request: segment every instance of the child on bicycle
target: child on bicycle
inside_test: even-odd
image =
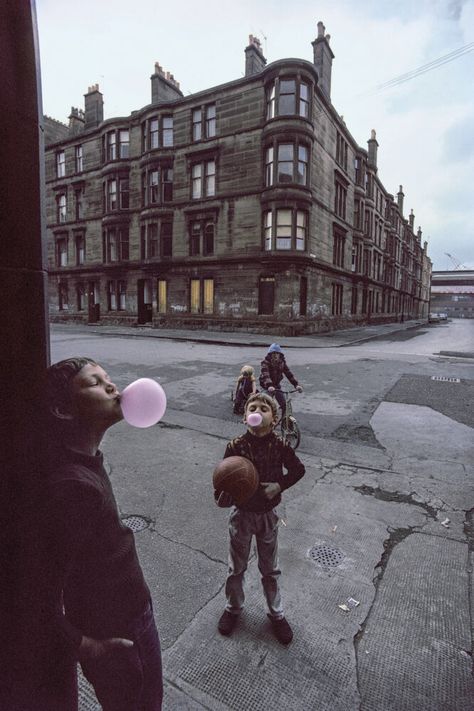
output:
[[[264,360],[261,361],[261,371],[259,381],[262,388],[275,398],[280,406],[283,418],[286,410],[285,397],[281,390],[281,382],[284,376],[288,379],[293,386],[298,392],[302,392],[303,390],[288,366],[282,350],[279,344],[273,343],[269,348]]]
[[[288,644],[293,639],[293,632],[285,617],[279,587],[278,543],[277,538],[279,517],[275,511],[281,500],[281,493],[301,480],[305,472],[305,467],[289,444],[284,443],[273,431],[277,418],[277,406],[275,400],[266,393],[255,393],[248,398],[245,409],[245,421],[250,414],[259,413],[262,419],[258,426],[247,426],[247,432],[229,442],[225,451],[224,458],[235,456],[245,457],[254,463],[259,477],[259,486],[253,497],[238,505],[233,505],[232,496],[226,492],[216,490],[214,494],[218,507],[232,507],[229,519],[230,546],[229,551],[229,570],[225,587],[227,605],[218,622],[219,633],[227,636],[232,633],[244,605],[244,574],[247,568],[252,537],[256,538],[258,565],[273,631],[277,639],[283,644]]]
[[[256,380],[253,367],[249,365],[244,365],[241,369],[236,385],[236,389],[234,399],[234,406],[233,410],[234,414],[244,414],[245,404],[250,395],[256,392]]]

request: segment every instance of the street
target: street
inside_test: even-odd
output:
[[[249,362],[257,372],[267,347],[246,345],[244,335],[233,345],[92,332],[85,326],[53,325],[51,335],[52,362],[74,355],[88,355],[105,367],[120,390],[138,377],[155,378],[165,389],[169,404],[162,422],[147,430],[133,429],[124,422],[109,431],[103,446],[121,513],[144,525],[136,534],[137,547],[152,594],[163,649],[166,709],[265,710],[279,705],[290,710],[367,711],[468,711],[474,697],[470,597],[474,499],[473,466],[474,321],[458,320],[379,335],[370,340],[331,347],[331,338],[305,347],[283,347],[290,367],[305,390],[293,397],[293,410],[303,433],[299,453],[307,469],[304,479],[286,493],[281,508],[280,553],[285,611],[296,635],[288,649],[274,640],[266,616],[255,555],[248,566],[246,611],[231,639],[220,637],[215,626],[225,603],[223,589],[227,565],[227,512],[214,506],[211,481],[213,468],[223,454],[226,441],[244,431],[241,418],[232,414],[231,393],[242,365]],[[82,680],[82,709],[97,708]],[[337,606],[351,597],[360,604],[346,612]]]

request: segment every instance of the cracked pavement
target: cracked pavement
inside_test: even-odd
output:
[[[242,430],[237,420],[230,415],[229,380],[214,352],[217,371],[205,378],[199,363],[192,364],[188,352],[179,352],[160,373],[170,402],[163,423],[138,433],[123,422],[108,433],[103,449],[109,461],[116,498],[124,514],[142,516],[152,524],[135,535],[140,558],[151,589],[163,650],[165,685],[165,710],[262,711],[278,706],[295,711],[462,711],[472,708],[472,551],[474,547],[474,439],[468,417],[451,418],[452,405],[435,408],[420,397],[400,402],[408,387],[397,372],[384,381],[388,399],[375,397],[376,386],[359,377],[354,357],[345,348],[342,360],[349,375],[342,385],[325,364],[317,367],[318,381],[312,392],[309,386],[295,410],[304,428],[299,453],[307,468],[305,478],[286,493],[279,514],[286,521],[279,534],[282,591],[287,615],[296,635],[287,649],[274,639],[266,614],[255,554],[248,563],[246,609],[231,638],[220,637],[215,626],[224,606],[223,588],[227,569],[227,511],[215,507],[210,484],[213,467],[222,456],[226,441]],[[119,386],[140,375],[155,377],[156,369],[122,363],[119,356]],[[340,562],[332,567],[315,562],[309,550],[337,550]],[[291,365],[305,375],[307,352],[292,354]],[[82,711],[97,709],[82,680]],[[312,405],[312,398],[324,387],[336,389],[334,401],[327,394]],[[347,613],[338,606],[351,597],[360,603]],[[229,363],[251,360],[229,349]],[[114,374],[117,366],[110,357],[106,367]]]

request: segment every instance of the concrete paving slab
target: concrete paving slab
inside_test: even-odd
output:
[[[468,598],[467,544],[418,534],[413,534],[400,543],[393,551],[377,592],[377,596],[358,644],[358,672],[362,711],[471,711],[474,697],[474,684],[471,672],[471,642]]]
[[[370,423],[378,440],[391,457],[393,469],[399,471],[414,472],[434,477],[438,480],[469,484],[472,480],[474,456],[474,446],[473,429],[446,416],[428,407],[392,402],[381,402],[371,419]]]

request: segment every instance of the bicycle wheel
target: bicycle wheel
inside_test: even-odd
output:
[[[297,423],[295,419],[291,417],[285,417],[282,423],[282,435],[283,441],[287,442],[290,445],[292,449],[296,450],[300,443],[301,438],[301,434]]]

